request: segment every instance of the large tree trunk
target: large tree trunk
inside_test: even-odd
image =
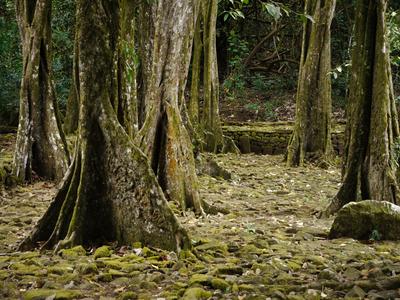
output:
[[[89,244],[107,241],[117,241],[121,244],[130,244],[138,240],[147,245],[174,250],[190,247],[190,242],[186,232],[175,217],[168,204],[146,157],[135,145],[119,122],[113,105],[116,101],[118,86],[116,88],[114,78],[119,65],[114,62],[117,49],[119,8],[117,2],[85,0],[78,0],[77,5],[77,21],[79,73],[76,82],[79,89],[80,117],[77,144],[75,149],[74,160],[65,177],[61,188],[49,208],[32,233],[21,245],[22,250],[33,246],[39,241],[46,241],[43,247],[67,247],[79,244]]]
[[[151,165],[158,178],[160,184],[169,200],[177,201],[183,210],[193,208],[196,213],[202,214],[203,210],[198,191],[198,180],[196,175],[192,145],[187,131],[183,124],[180,105],[184,102],[183,92],[187,77],[191,53],[191,47],[198,4],[197,0],[182,1],[174,0],[161,0],[150,3],[142,2],[140,6],[140,19],[138,23],[142,37],[140,41],[141,73],[143,84],[142,98],[140,101],[144,117],[144,123],[135,139],[136,143],[150,159]]]
[[[287,157],[287,165],[294,166],[302,165],[305,159],[322,160],[328,160],[332,152],[331,135],[331,81],[330,77],[331,63],[331,57],[330,28],[334,13],[336,0],[307,0],[305,4],[305,14],[313,16],[314,21],[308,20],[306,21],[303,34],[303,41],[296,104],[296,119],[293,133],[288,146]]]
[[[387,0],[358,0],[356,10],[355,38],[352,56],[352,75],[350,85],[346,146],[343,174],[343,183],[338,193],[330,204],[325,213],[327,215],[333,214],[348,202],[367,199],[383,200],[399,204],[399,191],[395,174],[397,167],[394,156],[394,144],[399,136],[399,128],[394,100],[393,87],[391,75],[390,60],[385,16],[387,4]]]
[[[42,177],[49,179],[61,179],[69,166],[69,156],[63,132],[60,123],[57,104],[51,77],[51,0],[46,0],[17,0],[16,6],[17,19],[20,31],[22,43],[23,69],[20,97],[20,115],[16,147],[14,156],[13,173],[22,181],[31,179],[33,172]]]

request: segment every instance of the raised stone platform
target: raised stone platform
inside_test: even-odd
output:
[[[293,122],[256,122],[254,123],[232,123],[223,125],[223,130],[224,134],[232,138],[238,146],[242,153],[247,153],[251,152],[259,154],[269,154],[276,155],[285,153],[292,132]],[[332,141],[335,152],[339,155],[343,154],[344,142],[344,135],[345,123],[338,123],[333,125],[332,132]]]

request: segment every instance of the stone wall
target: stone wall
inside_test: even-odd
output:
[[[225,124],[223,127],[224,134],[232,138],[243,153],[253,152],[259,154],[269,154],[276,155],[285,153],[292,131],[293,122],[283,122],[263,123],[259,122],[257,123],[237,123]],[[345,125],[342,123],[338,123],[333,126],[332,131],[332,141],[335,152],[339,155],[343,154],[344,140],[344,129]]]

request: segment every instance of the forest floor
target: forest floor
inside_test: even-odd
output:
[[[400,243],[390,242],[360,242],[350,239],[328,240],[327,235],[333,219],[317,219],[316,212],[326,206],[330,198],[335,195],[340,183],[340,173],[336,167],[325,170],[310,166],[302,168],[286,168],[281,156],[241,155],[215,155],[217,162],[232,174],[232,178],[228,180],[201,175],[201,196],[210,203],[229,209],[229,213],[197,218],[191,213],[178,217],[189,232],[194,246],[193,253],[182,252],[179,257],[174,253],[143,247],[137,243],[128,247],[117,248],[85,249],[79,247],[57,253],[47,252],[14,252],[13,247],[26,235],[49,204],[56,188],[52,182],[36,182],[31,185],[0,191],[0,299],[7,299],[241,299],[334,299],[338,298],[359,299],[392,299],[400,297]]]

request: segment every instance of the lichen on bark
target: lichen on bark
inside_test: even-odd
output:
[[[174,0],[161,0],[149,3],[143,2],[139,5],[139,18],[138,23],[140,35],[139,46],[139,52],[141,60],[141,79],[143,83],[139,103],[142,125],[134,140],[148,157],[168,200],[177,202],[183,211],[191,207],[197,214],[204,214],[203,207],[198,191],[198,180],[196,175],[192,144],[187,130],[184,125],[181,113],[184,100],[184,90],[187,78],[192,48],[192,42],[199,0],[182,1]]]

